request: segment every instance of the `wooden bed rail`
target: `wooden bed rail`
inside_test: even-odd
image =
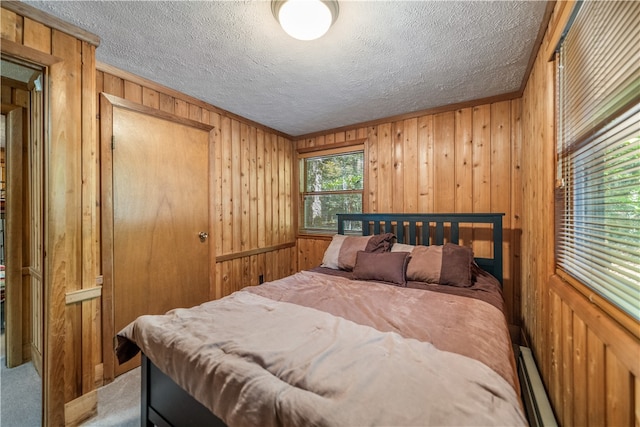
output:
[[[491,224],[492,231],[493,258],[475,258],[478,265],[503,283],[503,252],[502,248],[503,238],[502,219],[505,213],[475,213],[471,214],[451,213],[405,214],[375,213],[366,213],[362,214],[338,214],[338,234],[349,234],[348,223],[359,223],[360,230],[354,229],[354,234],[368,235],[393,232],[400,243],[430,245],[442,245],[445,241],[457,244],[459,240],[460,224]],[[435,231],[435,236],[431,235],[432,227]],[[445,231],[448,227],[449,231],[447,237]],[[425,228],[424,224],[429,224]]]

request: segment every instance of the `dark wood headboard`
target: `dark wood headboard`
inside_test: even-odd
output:
[[[338,220],[338,234],[344,234],[355,233],[365,235],[377,234],[390,232],[395,234],[399,243],[429,245],[441,245],[447,242],[458,244],[459,238],[460,224],[491,224],[492,230],[493,258],[475,258],[477,264],[483,269],[491,274],[503,284],[503,254],[502,245],[503,239],[502,218],[505,213],[478,213],[460,214],[456,213],[428,214],[364,213],[366,214],[337,214]],[[361,231],[353,229],[361,227]]]

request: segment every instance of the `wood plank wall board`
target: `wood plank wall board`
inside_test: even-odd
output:
[[[53,235],[53,245],[55,249],[51,268],[60,268],[63,272],[62,281],[57,289],[64,288],[65,293],[81,289],[81,218],[78,214],[82,212],[81,196],[82,134],[82,80],[72,77],[81,74],[81,42],[69,35],[53,30],[53,54],[66,60],[59,67],[65,69],[51,76],[51,86],[59,89],[66,96],[51,100],[51,110],[60,111],[66,110],[64,115],[59,115],[51,120],[51,135],[60,142],[50,153],[49,163],[53,165],[50,169],[48,177],[51,184],[48,194],[49,228]],[[81,325],[82,323],[80,306],[74,305],[63,309],[66,327],[71,333],[61,337],[65,343],[65,379],[64,402],[69,402],[81,394],[82,344]],[[69,103],[64,97],[72,98],[73,102]]]
[[[491,104],[491,128],[490,173],[490,212],[502,212],[506,214],[503,218],[503,227],[506,231],[503,235],[503,282],[508,283],[513,283],[512,253],[512,243],[511,236],[514,232],[512,225],[511,199],[515,190],[511,186],[511,178],[516,174],[512,165],[513,152],[509,149],[511,145],[511,140],[514,135],[511,130],[512,126],[511,105],[518,101],[505,101]],[[514,286],[505,286],[504,291],[504,298],[513,304],[512,318],[517,319],[515,312]],[[492,248],[488,248],[492,255]]]
[[[434,178],[435,174],[434,163],[434,133],[433,116],[423,116],[418,118],[418,150],[420,154],[418,167],[417,171],[418,175],[418,212],[433,212]]]
[[[491,165],[492,139],[491,133],[493,129],[491,125],[492,119],[492,106],[487,104],[473,107],[473,169],[473,212],[491,212]],[[479,256],[490,255],[492,249],[490,241],[487,238],[489,232],[487,226],[480,225],[474,227],[474,254]],[[495,147],[495,151],[504,150],[508,147]]]
[[[363,212],[379,212],[379,206],[377,194],[378,190],[377,184],[379,180],[378,177],[379,166],[378,157],[378,138],[377,127],[369,127],[367,130],[367,147],[366,154],[367,162],[365,163],[363,197]],[[324,143],[325,137],[321,136],[307,142],[307,146],[314,146],[316,140],[320,146]],[[322,258],[316,256],[315,260],[322,260]],[[307,258],[314,259],[312,257]]]
[[[566,24],[573,2],[557,2],[542,47],[534,64],[519,106],[521,145],[513,149],[521,151],[520,162],[511,181],[512,187],[521,190],[512,192],[512,205],[515,197],[522,197],[522,210],[512,217],[512,222],[521,223],[522,236],[513,236],[512,241],[520,240],[519,252],[514,253],[514,270],[522,279],[521,294],[515,297],[520,302],[523,336],[532,349],[557,418],[561,425],[638,425],[640,421],[640,400],[638,393],[640,369],[640,342],[637,337],[595,305],[572,285],[555,275],[554,242],[555,130],[555,61],[549,61],[550,52]]]
[[[606,425],[606,416],[602,402],[606,401],[605,370],[605,346],[603,342],[593,330],[587,328],[587,343],[586,356],[588,367],[586,378],[587,384],[587,409],[586,413],[589,421],[589,425],[598,426]]]
[[[473,212],[473,170],[470,166],[473,161],[473,112],[471,108],[460,109],[455,111],[455,151],[456,155],[455,164],[455,210],[459,212]],[[460,244],[465,245],[469,245],[473,238],[472,230],[468,228],[463,228],[460,232]]]
[[[510,245],[511,265],[511,273],[515,284],[519,283],[522,277],[521,256],[522,212],[523,207],[522,196],[522,142],[521,99],[517,99],[511,103],[512,109],[511,117],[512,121],[511,132],[512,132],[510,145],[511,145],[512,174],[511,179],[511,241]],[[520,324],[522,319],[521,308],[522,304],[521,295],[521,286],[514,285],[512,290],[513,294],[510,297],[507,293],[506,298],[511,297],[513,302],[513,319],[516,319],[514,323]]]
[[[95,118],[97,114],[95,99],[96,89],[95,47],[86,42],[82,42],[81,52],[82,84],[82,140],[87,142],[81,154],[81,183],[82,191],[81,195],[82,221],[81,227],[82,269],[81,288],[85,289],[95,287],[101,264],[98,203],[99,184],[96,178],[99,173],[98,157],[99,150],[98,141],[95,137],[98,128]],[[82,366],[81,370],[82,380],[81,395],[95,390],[95,368],[101,361],[101,352],[99,329],[99,312],[100,300],[96,298],[82,302],[80,307],[82,314]]]
[[[555,169],[554,140],[554,64],[539,57],[534,64],[522,101],[522,186],[523,190],[522,241],[522,314],[524,326],[523,330],[525,337],[536,337],[529,341],[538,362],[543,378],[548,379],[551,375],[550,351],[544,351],[549,348],[549,329],[552,324],[549,320],[549,313],[555,313],[557,307],[550,307],[547,279],[553,272],[553,229],[554,225],[553,210],[553,189]],[[560,411],[557,397],[553,401],[555,410]]]
[[[265,172],[266,168],[265,151],[265,132],[261,129],[256,129],[255,162],[254,176],[252,176],[252,181],[255,181],[255,194],[256,228],[257,242],[255,242],[255,247],[260,248],[266,247],[266,236],[267,232],[266,225],[266,212],[267,201],[265,197]]]
[[[512,228],[521,223],[513,218],[513,212],[521,213],[521,196],[514,197],[514,193],[522,190],[511,183],[514,175],[520,176],[520,159],[513,156],[519,156],[521,143],[513,138],[520,138],[520,100],[509,100],[396,121],[309,137],[296,141],[296,149],[321,148],[340,140],[359,136],[365,139],[365,178],[363,211],[368,212],[504,212],[508,220],[504,221],[505,286],[508,320],[514,323],[520,322],[520,309],[515,307],[515,303],[520,301],[519,278],[513,271],[512,253],[513,236],[520,236],[520,231]],[[297,237],[298,268],[303,269],[319,265],[328,243],[325,237],[307,235]],[[466,227],[460,230],[463,241],[471,243],[478,257],[490,254],[492,247],[487,240],[488,229]]]
[[[319,266],[323,258],[324,253],[328,247],[331,241],[331,237],[326,237],[322,238],[311,236],[298,237],[297,246],[298,255],[297,253],[297,270],[308,270]]]
[[[23,17],[12,11],[2,8],[0,18],[1,27],[0,28],[0,34],[1,38],[14,42],[17,42],[23,44]]]
[[[455,171],[455,113],[453,111],[434,115],[434,175],[435,179],[434,186],[434,212],[438,212],[442,213],[455,211],[455,197],[456,191],[455,184],[455,180],[451,178],[451,171]]]

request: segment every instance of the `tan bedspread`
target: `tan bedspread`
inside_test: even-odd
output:
[[[517,373],[507,324],[503,312],[490,304],[478,299],[418,289],[411,289],[373,282],[365,282],[313,272],[304,271],[271,283],[266,286],[248,287],[243,290],[277,300],[312,307],[385,332],[396,332],[404,337],[432,343],[439,349],[457,353],[479,360],[496,371],[518,390]]]
[[[441,350],[445,336],[457,336],[458,320],[464,323],[463,328],[484,329],[466,320],[445,316],[442,333],[428,326],[424,317],[413,318],[425,300],[413,292],[433,293],[417,290],[402,297],[393,293],[403,289],[367,282],[344,282],[317,273],[303,272],[291,277],[192,308],[174,310],[162,316],[142,316],[119,333],[119,356],[130,355],[132,347],[140,347],[153,363],[230,426],[257,425],[526,425],[513,384],[484,363],[459,354],[466,341],[461,337],[456,338],[455,353]],[[295,287],[299,294],[309,294],[324,311],[298,304],[273,300],[291,293],[288,287]],[[381,316],[364,303],[378,293],[395,302],[388,316]],[[445,299],[425,307],[433,316],[444,315],[460,303],[465,310],[475,310],[463,303]],[[338,308],[321,298],[337,291],[351,303]],[[398,317],[406,319],[395,325],[391,318],[398,315],[402,298],[409,309]],[[414,318],[412,332],[401,335],[394,331],[404,329],[401,323]],[[477,340],[467,338],[466,345],[475,348]],[[349,316],[338,313],[330,314],[331,310],[350,312]],[[317,283],[328,279],[324,286],[336,287],[330,290]],[[269,298],[256,294],[274,292]],[[503,315],[487,303],[480,303]],[[467,311],[468,318],[476,315]]]

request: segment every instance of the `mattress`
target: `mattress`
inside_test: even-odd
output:
[[[176,309],[159,316],[142,316],[118,333],[118,359],[123,362],[142,350],[157,367],[229,425],[526,425],[519,397],[517,377],[508,329],[502,307],[499,283],[489,275],[478,274],[473,286],[463,288],[410,282],[403,286],[394,286],[384,282],[355,280],[346,272],[324,269],[296,273],[276,281],[244,289],[224,298],[187,309]]]

